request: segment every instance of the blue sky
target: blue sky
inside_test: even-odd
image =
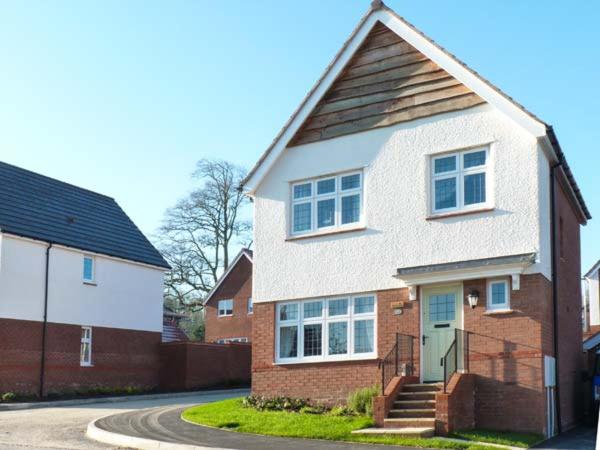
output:
[[[241,1],[65,1],[12,1],[0,1],[0,159],[115,197],[144,232],[152,234],[160,222],[164,210],[194,186],[189,176],[198,158],[219,156],[249,168],[265,149],[348,36],[369,5],[369,0]],[[553,124],[593,216],[599,216],[582,229],[582,266],[587,270],[600,256],[600,148],[600,90],[599,28],[600,2],[444,1],[387,0],[389,6],[547,122]]]

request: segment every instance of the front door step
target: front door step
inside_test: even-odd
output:
[[[396,429],[419,427],[435,427],[435,418],[385,418],[384,421],[384,428],[398,428]]]
[[[434,427],[404,427],[402,428],[370,428],[352,431],[352,434],[379,435],[391,435],[411,437],[426,438],[433,437],[435,432]]]

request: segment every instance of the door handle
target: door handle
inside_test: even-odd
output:
[[[423,347],[425,345],[427,336],[426,335],[422,335],[422,343]]]

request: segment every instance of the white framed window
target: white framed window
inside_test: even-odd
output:
[[[510,284],[508,280],[504,279],[488,280],[487,293],[487,303],[486,307],[488,311],[506,310],[510,310]]]
[[[92,366],[92,328],[87,326],[81,327],[80,366],[87,367]]]
[[[249,297],[247,300],[247,313],[249,314],[253,314],[253,302],[252,297]]]
[[[85,255],[83,257],[83,272],[82,274],[83,282],[88,283],[95,283],[95,259],[93,256]]]
[[[350,228],[363,222],[363,187],[364,183],[362,170],[301,181],[291,184],[291,234],[296,235],[322,231]]]
[[[276,334],[276,363],[315,362],[324,361],[375,358],[377,354],[376,341],[376,297],[374,293],[290,302],[277,303]]]
[[[489,149],[485,147],[431,157],[431,213],[439,213],[477,209],[489,205],[490,192]]]
[[[218,303],[218,315],[219,317],[228,316],[232,316],[233,314],[233,300],[231,299],[228,299],[224,300],[219,300]]]

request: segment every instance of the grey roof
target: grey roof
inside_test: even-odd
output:
[[[536,253],[528,253],[526,254],[522,254],[497,257],[463,261],[420,266],[401,268],[397,269],[398,276],[414,275],[439,272],[485,267],[500,265],[520,263],[535,263]]]
[[[598,260],[592,267],[584,276],[584,278],[586,278],[590,276],[596,271],[600,269],[600,260]]]
[[[165,260],[120,207],[113,198],[81,188],[20,168],[0,162],[0,231],[20,236],[54,243],[74,248],[165,268],[170,268]]]

